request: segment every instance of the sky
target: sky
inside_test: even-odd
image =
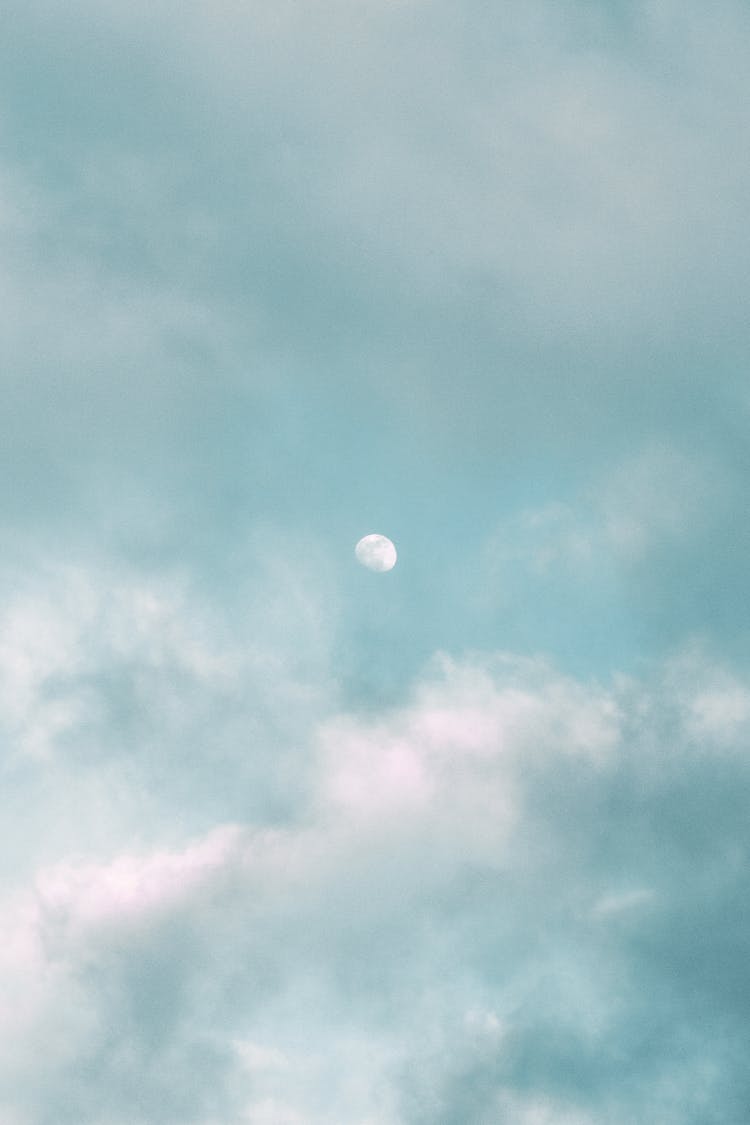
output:
[[[0,56],[0,766],[0,1117],[4,1125],[740,1125],[750,1120],[750,827],[749,388],[748,384],[750,10],[738,0],[498,0],[277,0],[5,1]],[[354,543],[374,531],[396,542],[398,565],[382,575],[357,566]]]

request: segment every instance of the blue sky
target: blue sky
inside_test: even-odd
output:
[[[4,435],[0,457],[0,712],[4,805],[0,866],[1,1118],[10,1125],[455,1125],[743,1124],[750,1118],[746,814],[750,712],[747,333],[749,16],[743,3],[446,3],[423,0],[299,3],[10,3],[0,53],[0,334]],[[353,544],[373,530],[396,541],[399,564],[382,576],[356,566]]]

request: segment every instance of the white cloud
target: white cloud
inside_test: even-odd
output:
[[[710,653],[699,644],[693,644],[667,664],[666,675],[671,689],[678,696],[687,734],[700,750],[708,746],[715,752],[742,752],[743,742],[750,728],[750,686],[742,676],[727,664],[711,658]]]
[[[501,590],[511,568],[521,566],[539,579],[591,584],[611,576],[613,572],[623,579],[653,561],[653,557],[683,550],[709,536],[715,521],[727,508],[731,492],[729,481],[716,462],[704,456],[687,456],[667,442],[651,443],[609,470],[601,479],[567,502],[560,500],[524,510],[503,522],[485,547],[486,566],[494,588]]]
[[[662,929],[669,940],[689,941],[686,918],[701,942],[713,930],[703,888],[707,871],[724,871],[711,894],[722,910],[733,910],[737,866],[721,867],[741,824],[727,821],[716,804],[714,836],[705,857],[695,859],[679,806],[689,784],[692,801],[715,800],[727,785],[741,784],[725,758],[693,744],[693,686],[716,675],[710,664],[673,665],[651,686],[634,680],[607,690],[565,678],[539,662],[504,657],[437,661],[408,704],[376,717],[349,715],[325,722],[317,731],[316,782],[308,808],[297,823],[274,829],[224,824],[181,846],[121,851],[107,857],[69,855],[46,865],[2,906],[7,1018],[13,1025],[13,1048],[1,1066],[10,1111],[22,1125],[44,1118],[34,1097],[24,1111],[28,1077],[34,1071],[38,1090],[73,1099],[79,1122],[131,1121],[116,1101],[97,1103],[78,1083],[95,1056],[118,1090],[141,1082],[151,1121],[172,1119],[159,1071],[185,1083],[196,1051],[227,1096],[221,1120],[342,1120],[392,1125],[463,1113],[462,1121],[513,1110],[515,1121],[585,1122],[600,1119],[603,1103],[586,1104],[564,1084],[553,1094],[518,1085],[523,1059],[536,1052],[549,1077],[593,1054],[628,1056],[632,1026],[646,1014],[633,988],[639,974],[651,972],[638,943],[657,952]],[[651,996],[661,1018],[687,1020],[673,1005],[687,1001],[692,985],[677,976],[674,997]],[[660,1081],[691,1083],[665,1044],[652,1059]],[[610,1121],[632,1120],[620,1087],[602,1073]],[[183,1119],[203,1123],[216,1117],[202,1096]],[[679,871],[693,869],[694,885],[670,891]],[[653,763],[654,739],[668,742],[660,763]],[[141,1052],[152,1043],[153,1067],[144,1072]],[[705,772],[717,768],[712,799]]]
[[[654,892],[648,888],[638,888],[633,890],[616,891],[605,895],[596,901],[592,909],[592,914],[596,917],[606,917],[628,912],[651,903],[654,899]]]
[[[666,444],[652,444],[622,465],[603,483],[597,507],[605,544],[626,564],[638,562],[653,549],[677,544],[701,533],[709,526],[717,507],[726,501],[727,483],[715,464],[703,456],[683,454]]]
[[[0,622],[0,668],[2,672],[0,719],[16,752],[48,759],[72,732],[84,731],[99,719],[105,702],[96,679],[117,665],[128,669],[135,690],[142,696],[144,706],[168,711],[178,705],[172,697],[182,675],[205,690],[219,691],[236,683],[242,658],[227,646],[217,650],[214,639],[205,642],[206,627],[188,596],[183,584],[173,576],[155,582],[92,567],[48,567],[6,602]],[[170,693],[170,679],[177,681]]]

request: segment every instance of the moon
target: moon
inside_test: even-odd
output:
[[[377,572],[383,572],[390,571],[395,566],[397,559],[397,552],[395,546],[391,540],[382,534],[368,534],[359,540],[355,548],[355,555],[359,563],[370,570]]]

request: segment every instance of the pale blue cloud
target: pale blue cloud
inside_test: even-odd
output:
[[[45,3],[10,3],[0,53],[0,341],[4,426],[0,463],[0,728],[5,806],[1,874],[8,1053],[0,1065],[0,1103],[9,1125],[160,1125],[483,1122],[744,1124],[748,1117],[744,790],[748,715],[746,364],[748,13],[741,3],[465,3],[193,4]],[[354,542],[374,530],[395,540],[399,565],[382,577],[355,567]]]

